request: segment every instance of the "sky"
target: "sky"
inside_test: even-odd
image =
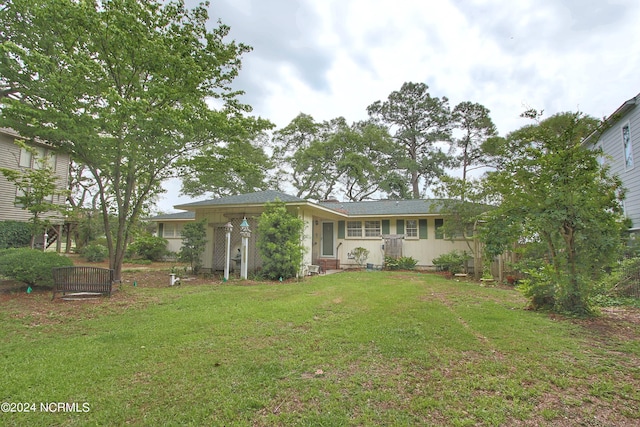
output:
[[[243,55],[242,68],[232,87],[245,91],[240,100],[253,107],[252,115],[264,117],[281,129],[300,113],[310,114],[317,122],[343,116],[350,122],[367,119],[366,107],[378,100],[384,101],[405,82],[422,82],[428,85],[431,96],[447,97],[451,108],[463,101],[477,102],[488,108],[500,135],[505,135],[531,122],[518,116],[527,108],[543,109],[545,117],[564,111],[579,111],[600,118],[611,115],[622,103],[640,93],[640,2],[635,0],[260,0],[211,0],[208,8],[211,26],[217,26],[218,19],[231,28],[228,38],[251,46],[254,50]],[[198,200],[180,195],[180,181],[173,180],[164,184],[167,191],[156,204],[159,212],[174,212],[174,205]],[[197,0],[185,0],[187,7],[195,7]]]

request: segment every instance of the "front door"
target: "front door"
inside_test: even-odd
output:
[[[331,222],[322,222],[322,247],[321,256],[334,256],[334,224]]]

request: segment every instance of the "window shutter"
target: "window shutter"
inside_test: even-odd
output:
[[[382,220],[382,234],[390,234],[390,220]]]
[[[427,239],[428,237],[427,220],[425,219],[420,219],[419,222],[419,238],[422,239]]]
[[[344,239],[345,237],[345,221],[338,221],[338,238],[340,239]]]
[[[405,232],[405,224],[404,220],[397,220],[396,222],[397,234],[404,234]]]

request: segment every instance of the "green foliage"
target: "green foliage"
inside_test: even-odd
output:
[[[361,266],[362,267],[365,263],[370,253],[370,251],[364,248],[360,247],[356,247],[351,251],[357,264]]]
[[[105,220],[105,233],[116,280],[120,279],[127,244],[134,234],[134,229],[156,195],[163,191],[161,184],[165,178],[175,175],[175,161],[184,155],[214,144],[224,145],[250,130],[253,135],[266,126],[266,121],[245,116],[250,107],[241,103],[231,85],[241,66],[240,57],[251,48],[227,39],[231,28],[222,24],[209,23],[208,6],[204,2],[189,10],[182,1],[135,0],[73,1],[46,0],[34,1],[14,0],[10,6],[0,8],[0,20],[3,24],[3,59],[0,63],[0,75],[13,96],[1,96],[2,111],[0,126],[12,128],[26,138],[39,138],[70,153],[76,161],[86,166],[85,170],[99,190],[97,195],[104,219],[113,213],[117,218],[116,226]],[[209,105],[210,99],[219,101],[216,109]]]
[[[262,268],[263,277],[273,280],[281,278],[285,279],[297,276],[301,267],[303,255],[302,235],[305,222],[286,211],[286,205],[282,202],[278,200],[265,206],[265,210],[259,218],[258,227],[257,245],[263,261]]]
[[[485,151],[485,143],[491,138],[497,135],[497,131],[490,117],[490,111],[485,107],[478,103],[466,102],[461,102],[452,110],[452,119],[454,126],[462,131],[459,138],[454,139],[454,146],[459,150],[457,158],[459,165],[462,169],[462,181],[466,183],[467,177],[467,172],[471,166],[486,164],[489,156]],[[464,194],[461,200],[465,200]]]
[[[431,260],[438,271],[445,271],[450,273],[455,274],[463,272],[465,264],[469,257],[465,251],[453,250],[449,252],[444,254],[443,254],[438,257]]]
[[[28,223],[17,221],[0,221],[0,249],[9,248],[24,247],[29,246],[31,239],[31,228]]]
[[[541,263],[538,267],[523,271],[525,278],[519,281],[518,288],[526,297],[530,299],[530,306],[534,309],[547,309],[551,310],[556,308],[556,290],[559,285],[556,275],[551,265]]]
[[[101,262],[105,260],[108,256],[108,249],[103,245],[96,243],[92,243],[81,248],[80,253],[85,260],[89,262]]]
[[[396,130],[392,136],[398,149],[403,153],[403,160],[398,165],[398,170],[402,171],[405,176],[410,176],[410,185],[413,198],[421,198],[420,180],[423,180],[424,186],[429,187],[436,179],[445,174],[445,169],[450,163],[449,157],[436,146],[436,142],[447,141],[451,139],[450,110],[447,97],[432,97],[428,91],[429,87],[423,83],[405,82],[400,90],[392,92],[386,101],[377,101],[367,107],[368,114],[373,119]]]
[[[53,252],[45,252],[28,248],[6,249],[0,255],[0,275],[6,277],[31,285],[51,286],[53,283],[52,268],[56,267],[73,266],[73,262],[68,258],[57,253]]]
[[[592,280],[597,279],[601,272],[616,259],[621,248],[622,211],[620,202],[624,194],[620,181],[598,162],[599,151],[582,146],[581,140],[597,128],[598,121],[580,114],[562,113],[509,134],[496,149],[497,171],[490,173],[487,180],[489,189],[501,200],[500,206],[488,213],[484,235],[489,252],[495,253],[515,243],[544,247],[544,255],[535,259],[541,259],[550,266],[529,274],[530,283],[526,288],[534,307],[552,307],[556,310],[582,315],[590,313],[589,302]],[[527,112],[527,116],[539,117],[533,112]],[[549,293],[554,292],[552,304]]]
[[[260,135],[253,137],[249,136],[239,139],[235,139],[223,146],[210,145],[199,150],[191,157],[184,157],[177,162],[182,178],[182,193],[191,196],[200,196],[206,193],[219,197],[265,190],[271,186],[267,176],[268,172],[273,166],[271,160],[265,152],[263,145],[264,135]]]
[[[417,260],[411,257],[400,257],[396,258],[390,257],[385,257],[384,262],[384,268],[388,270],[413,270],[417,264]]]
[[[640,298],[640,256],[635,258],[625,259],[618,263],[611,273],[604,276],[596,290],[598,294],[614,297],[633,297]]]
[[[138,237],[134,242],[130,244],[128,249],[133,256],[138,256],[144,259],[152,261],[161,261],[168,253],[167,247],[168,241],[162,237],[145,234]]]
[[[322,122],[315,122],[312,116],[300,114],[286,127],[276,132],[273,139],[274,145],[274,159],[283,166],[278,174],[289,179],[298,196],[323,200],[328,198],[337,187],[343,188],[346,199],[356,201],[366,199],[384,186],[392,171],[399,158],[399,152],[394,146],[386,129],[374,123],[367,121],[350,124],[342,117]]]
[[[206,244],[206,225],[207,219],[202,220],[194,223],[189,223],[184,225],[182,233],[182,246],[179,253],[178,258],[180,261],[190,263],[192,272],[197,275],[202,266],[202,255],[204,252]]]

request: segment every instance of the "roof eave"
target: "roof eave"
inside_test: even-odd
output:
[[[604,127],[608,125],[612,124],[616,122],[618,117],[622,117],[636,106],[640,97],[640,93],[634,97],[624,102],[620,107],[607,117],[599,127],[586,137],[583,139],[582,144],[585,145],[591,143],[595,136],[599,136],[602,132]]]

